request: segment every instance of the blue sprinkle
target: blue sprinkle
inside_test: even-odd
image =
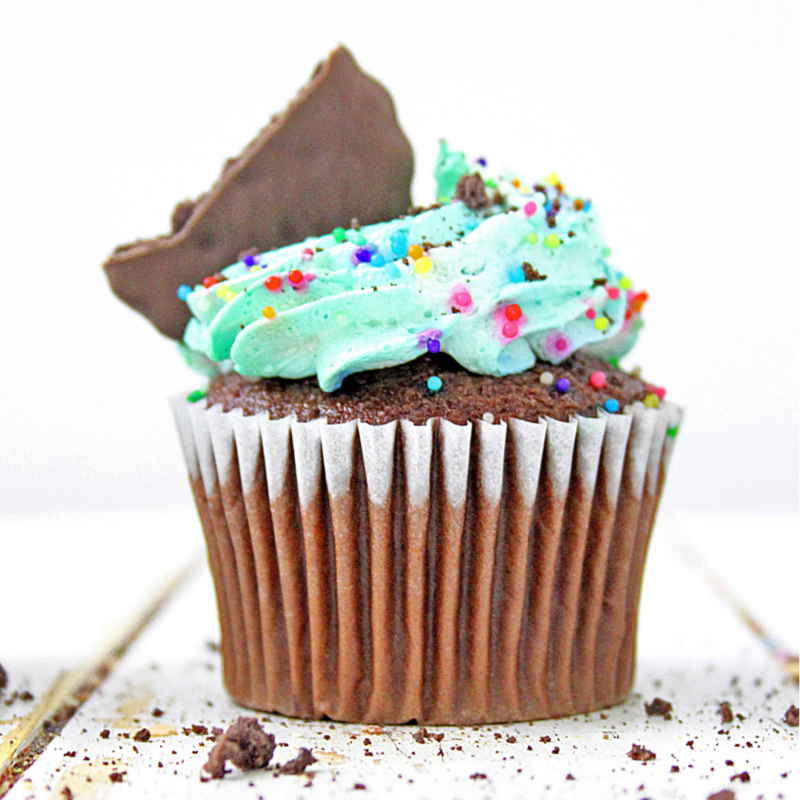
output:
[[[523,268],[520,266],[516,266],[510,270],[509,276],[512,283],[520,283],[525,282],[525,276]]]
[[[611,398],[605,401],[604,407],[607,411],[611,413],[616,413],[619,409],[619,403],[615,398]]]
[[[481,165],[482,167],[486,167],[487,166],[487,162],[485,158],[481,157],[477,159],[476,158],[477,163]]]
[[[392,253],[399,258],[407,255],[408,247],[408,241],[406,231],[398,231],[393,233],[390,240],[390,245]]]
[[[436,392],[442,389],[443,384],[441,379],[437,376],[431,376],[427,382],[427,386],[428,390],[432,392]]]
[[[364,263],[369,262],[371,258],[371,254],[367,248],[363,247],[358,247],[355,252],[355,256],[358,261]]]
[[[188,297],[192,292],[192,288],[187,285],[182,285],[178,287],[177,294],[178,298],[183,301],[186,301]]]
[[[556,383],[555,387],[557,391],[561,393],[565,393],[569,391],[570,385],[570,381],[566,378],[560,378]]]
[[[584,201],[583,211],[587,212],[591,210],[592,205],[591,201]]]
[[[394,278],[398,278],[401,276],[401,272],[394,262],[391,262],[386,265],[386,272],[389,277]]]
[[[548,200],[545,204],[545,211],[549,213],[552,210],[553,206],[553,200]]]
[[[376,253],[371,256],[370,262],[372,266],[377,267],[383,267],[386,263],[384,256],[379,253]]]
[[[476,229],[480,223],[476,220],[471,219],[466,222],[465,226],[468,231],[472,231]]]
[[[243,260],[244,264],[249,267],[255,266],[258,262],[258,257],[253,255],[246,255]]]

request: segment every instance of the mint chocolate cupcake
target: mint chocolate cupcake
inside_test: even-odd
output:
[[[192,314],[179,347],[189,363],[210,377],[208,387],[173,403],[214,577],[222,632],[223,674],[227,690],[242,705],[295,716],[375,723],[466,724],[544,718],[588,711],[623,701],[632,687],[639,594],[646,552],[680,416],[660,389],[618,369],[619,360],[635,343],[646,297],[611,263],[590,200],[567,194],[555,175],[540,183],[492,173],[482,160],[471,163],[442,144],[437,165],[437,203],[389,218],[374,208],[348,221],[292,244],[249,251],[231,265],[172,288]],[[391,186],[399,165],[382,162],[373,178]]]

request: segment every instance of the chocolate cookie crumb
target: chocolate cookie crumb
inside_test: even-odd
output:
[[[457,184],[453,197],[453,201],[461,201],[470,209],[476,211],[490,206],[492,202],[487,193],[485,184],[483,179],[479,173],[474,173],[461,176]]]
[[[307,748],[301,748],[296,758],[280,766],[277,771],[281,774],[292,774],[297,775],[303,773],[307,767],[316,762],[317,760]]]
[[[661,716],[666,720],[671,720],[672,718],[671,712],[673,709],[671,703],[656,696],[650,703],[645,703],[645,711],[648,716]]]
[[[735,793],[732,791],[726,789],[708,796],[707,800],[735,800]]]
[[[749,783],[751,779],[747,771],[744,771],[731,777],[731,782],[738,780],[743,783]]]
[[[680,771],[680,767],[676,765],[672,765],[670,769],[671,774],[672,773],[679,773]]]
[[[6,671],[0,663],[0,693],[7,687],[8,681],[8,677]]]
[[[528,262],[523,262],[522,267],[523,272],[526,281],[530,282],[543,280],[547,279],[547,275],[543,275]]]
[[[419,744],[425,744],[427,732],[425,728],[421,728],[412,735],[413,740]]]
[[[274,735],[265,733],[255,717],[240,716],[222,735],[218,736],[215,744],[204,767],[205,771],[214,779],[222,779],[225,774],[225,764],[228,760],[241,770],[261,769],[268,766],[276,747]]]
[[[108,739],[110,735],[110,731],[106,729],[104,729],[99,733],[99,737],[102,739]]]
[[[719,704],[717,712],[721,716],[721,720],[723,724],[728,724],[734,722],[734,716],[729,702],[724,701]]]
[[[164,711],[159,708],[154,708],[151,713],[153,717],[157,718],[163,716],[164,712]]]
[[[76,757],[76,751],[68,751],[63,754],[65,757],[69,757],[73,758]]]
[[[470,779],[475,780],[486,780],[488,776],[484,773],[479,773],[477,772],[470,775]]]
[[[354,790],[366,790],[367,788],[365,784],[361,783],[355,783],[353,787]]]
[[[799,719],[799,714],[797,705],[792,704],[787,710],[783,718],[784,722],[791,727],[798,727]]]
[[[552,753],[553,754],[559,754],[560,752],[560,748],[557,746],[553,748]]]
[[[626,755],[635,761],[646,762],[656,759],[656,754],[642,746],[633,743],[631,750]]]
[[[124,775],[128,772],[113,772],[109,774],[109,779],[111,782],[118,783],[123,782]]]
[[[540,742],[545,744],[551,742],[551,738],[549,735],[545,735],[540,737]]]
[[[143,728],[136,732],[133,738],[135,742],[146,742],[150,740],[151,735],[149,729]]]
[[[566,780],[570,780],[574,781],[575,780],[574,776],[570,773],[568,773],[566,777]]]
[[[191,728],[192,733],[199,735],[208,735],[208,730],[206,726],[193,724],[192,723]]]
[[[73,800],[74,795],[69,787],[66,786],[61,789],[61,796],[67,800]]]

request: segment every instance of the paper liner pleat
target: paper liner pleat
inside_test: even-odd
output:
[[[558,421],[456,424],[437,419],[418,427],[408,421],[379,425],[249,417],[176,400],[175,413],[207,545],[220,613],[224,679],[231,696],[246,706],[304,717],[379,723],[404,722],[469,724],[573,714],[619,702],[629,693],[634,671],[637,612],[647,547],[675,438],[666,433],[680,421],[680,411],[667,403],[657,410],[635,405],[622,414]]]

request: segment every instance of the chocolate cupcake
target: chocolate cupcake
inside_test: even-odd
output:
[[[329,206],[346,219],[323,227],[297,243],[229,244],[246,251],[236,262],[185,282],[178,244],[159,273],[189,310],[159,318],[159,328],[169,333],[190,316],[180,347],[188,362],[210,376],[209,386],[173,403],[216,587],[222,635],[223,673],[227,690],[242,705],[296,716],[376,723],[462,724],[544,718],[588,711],[625,700],[633,681],[638,601],[646,552],[680,416],[660,389],[620,370],[618,364],[635,342],[646,296],[610,263],[590,200],[569,195],[554,175],[539,184],[491,172],[482,160],[471,163],[442,143],[437,164],[437,202],[426,208],[391,210],[408,192],[396,179],[411,165],[390,102],[374,123],[348,133],[355,144],[362,129],[372,145],[384,135],[401,160],[372,159],[370,171],[382,203],[342,212],[331,183]],[[342,76],[338,102],[352,102],[348,82],[375,90],[345,51],[336,51],[292,108],[259,141],[263,153],[333,73]],[[136,274],[124,251],[111,258],[111,281]],[[261,220],[267,232],[282,215],[279,198]],[[154,244],[138,245],[152,276]]]

